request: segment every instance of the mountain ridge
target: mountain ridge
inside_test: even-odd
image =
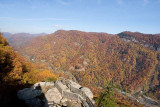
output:
[[[149,48],[147,49],[152,49],[160,52],[160,36],[155,34],[145,34],[141,33],[137,32],[139,33],[135,32],[130,32],[126,31],[128,32],[123,32],[118,34],[119,37],[124,40],[130,42],[130,41],[143,46]]]
[[[129,69],[135,69],[138,74],[138,69],[143,69],[142,65],[135,65],[131,67],[135,62],[134,61],[142,63],[142,60],[139,60],[138,57],[145,57],[145,56],[137,51],[141,51],[146,54],[150,55],[152,55],[148,57],[150,61],[153,54],[154,55],[154,52],[148,50],[144,47],[139,46],[138,44],[128,43],[120,39],[118,35],[112,35],[104,33],[91,33],[79,31],[64,31],[61,30],[46,36],[41,37],[37,37],[33,39],[32,40],[28,46],[24,47],[20,50],[22,51],[30,56],[34,56],[36,61],[37,60],[45,60],[49,63],[52,63],[53,67],[54,68],[58,70],[60,66],[63,68],[60,68],[61,69],[65,71],[72,70],[74,69],[76,71],[87,69],[84,64],[77,63],[80,61],[82,63],[81,59],[85,61],[83,62],[92,63],[88,61],[87,62],[88,58],[94,62],[94,60],[97,60],[97,65],[93,63],[94,66],[99,66],[101,70],[105,68],[108,71],[102,71],[108,73],[106,74],[111,76],[111,75],[108,70],[114,71],[114,73],[119,72],[119,73],[122,71],[116,71],[117,67],[122,70],[122,68],[119,68],[114,61],[114,60],[119,60],[122,64],[121,66],[125,64],[126,66],[130,66],[131,68]],[[152,63],[153,63],[155,67],[157,63],[156,59],[156,56],[154,56],[154,61],[152,58]],[[64,64],[67,61],[71,61],[70,64],[69,68],[63,66],[68,66]],[[109,64],[107,68],[103,64],[103,68],[100,64],[100,62],[104,62],[107,64]],[[129,51],[133,51],[137,56],[132,55],[132,53],[128,53]],[[134,57],[132,58],[127,59],[128,55],[129,54]],[[76,56],[79,61],[77,62],[73,61],[74,58],[76,58]],[[129,48],[130,47],[137,49],[135,51],[134,51]],[[80,81],[78,76],[75,71],[74,73],[76,73],[73,75],[77,75],[77,79]],[[114,56],[109,56],[114,54],[116,54],[118,59]],[[108,62],[109,58],[111,58],[112,57],[111,62]],[[68,54],[75,54],[75,56],[71,56]],[[84,54],[85,58],[84,58],[78,59],[83,56]],[[150,62],[146,60],[145,62],[149,64]],[[127,60],[131,60],[132,61],[128,63]],[[141,67],[139,68],[135,68],[134,66]],[[55,55],[59,55],[59,58],[56,56]],[[60,64],[60,65],[55,65],[57,64],[56,63]],[[126,82],[122,82],[121,84],[125,83]],[[118,81],[116,80],[112,79],[114,80],[112,81]],[[46,57],[46,56],[50,56],[51,57]],[[133,78],[137,78],[136,76]],[[125,55],[126,53],[127,57]],[[120,63],[117,64],[120,65]],[[142,78],[144,78],[143,75]],[[59,53],[60,55],[57,54]],[[151,68],[150,71],[151,73]],[[121,78],[120,76],[119,79]]]
[[[125,34],[121,35],[122,33],[115,35],[104,33],[98,33],[78,31],[67,31],[61,30],[54,33],[44,36],[40,36],[33,38],[26,44],[15,49],[29,58],[33,62],[44,63],[55,72],[61,72],[65,74],[70,74],[74,76],[79,83],[90,88],[94,93],[95,95],[105,88],[110,85],[126,92],[128,92],[134,95],[142,91],[143,93],[151,96],[155,94],[154,90],[157,92],[159,90],[160,80],[159,82],[160,59],[160,54],[157,50],[146,47],[140,44],[143,39],[139,39],[139,36],[133,36],[137,34],[132,32],[129,36]],[[155,41],[151,41],[152,44],[157,43],[154,38],[158,36],[151,36]],[[157,95],[155,99],[159,101],[159,94],[156,94]],[[123,38],[132,39],[134,40],[127,41]],[[142,38],[145,34],[138,33]],[[148,41],[148,36],[146,36],[146,37]],[[146,42],[150,44],[150,41]]]
[[[36,37],[39,36],[43,36],[48,34],[44,33],[35,34],[25,33],[17,33],[13,34],[8,32],[4,32],[3,35],[4,37],[8,39],[8,41],[11,45],[12,46],[16,49],[16,47],[28,44],[31,39]]]

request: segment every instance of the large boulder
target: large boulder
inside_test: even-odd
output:
[[[86,87],[82,87],[81,89],[91,100],[93,98],[93,94],[91,90],[90,89]]]
[[[58,88],[51,88],[53,89],[49,89],[45,94],[45,97],[48,103],[49,102],[53,102],[59,104],[62,98],[61,94],[60,93],[57,89]]]
[[[80,89],[82,86],[77,83],[72,81],[71,79],[70,81],[69,81],[71,86],[75,88]]]
[[[25,88],[25,89],[18,91],[17,95],[19,99],[26,100],[28,100],[36,97],[41,95],[42,93],[42,91],[41,90],[37,90],[30,88]]]
[[[67,103],[67,107],[82,107],[82,104],[80,102],[74,101],[68,101]]]
[[[27,105],[33,107],[48,107],[48,102],[46,98],[45,99],[45,94],[48,90],[53,88],[54,87],[54,83],[52,82],[40,82],[35,84],[30,88],[26,88],[22,90],[18,91],[17,95],[19,99],[24,100]]]
[[[25,102],[28,106],[29,107],[49,107],[48,103],[45,99],[33,98],[34,99],[25,100]]]
[[[68,99],[66,98],[62,98],[60,102],[62,104],[60,105],[67,106],[68,104]]]
[[[54,87],[54,82],[39,82],[35,84],[30,88],[36,89],[38,87],[46,87],[51,86],[49,87]]]
[[[35,84],[30,88],[42,90],[43,93],[45,93],[50,89],[54,87],[54,82],[39,82]]]
[[[18,91],[17,95],[19,99],[24,100],[26,104],[30,107],[49,107],[47,106],[48,104],[45,98],[44,97],[44,96],[41,90],[38,90],[30,88],[25,88],[25,89]]]
[[[42,107],[59,106],[76,107],[81,107],[81,102],[77,102],[77,100],[73,100],[65,97],[61,95],[61,94],[57,88],[58,87],[55,87],[53,82],[40,82],[35,84],[30,88],[26,88],[22,90],[18,91],[17,95],[19,99],[24,100],[26,104],[30,107]],[[57,84],[64,90],[68,92],[72,93],[70,89],[65,85],[69,85],[71,86],[78,90],[80,91],[80,90],[84,92],[91,100],[92,102],[93,98],[93,94],[89,88],[85,87],[80,87],[82,86],[75,82],[74,82],[71,80],[66,80],[66,81],[62,79],[61,81],[57,81]],[[74,92],[73,90],[73,93],[76,93],[76,91]],[[64,81],[64,85],[63,83]]]

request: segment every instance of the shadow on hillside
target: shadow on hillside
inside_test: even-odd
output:
[[[29,107],[27,106],[34,107],[49,107],[48,102],[43,92],[38,96],[35,97],[31,99],[29,99],[29,105],[25,103],[25,101],[20,99],[17,97],[17,93],[18,91],[23,89],[26,88],[32,88],[30,87],[34,84],[24,84],[26,85],[19,84],[15,84],[15,82],[1,82],[0,80],[0,107]],[[41,90],[42,92],[42,86],[41,88],[40,83],[36,88],[35,90]],[[26,94],[25,92],[24,94]],[[34,93],[33,94],[34,96]]]
[[[30,85],[32,84],[24,85],[16,84],[9,82],[7,83],[6,81],[5,83],[0,81],[1,82],[0,85],[0,107],[27,107],[27,106],[24,101],[20,100],[19,98],[18,100],[17,94],[18,90],[20,90],[24,88],[32,86]]]
[[[38,104],[36,104],[36,107],[49,107],[48,102],[42,90],[42,88],[39,83],[38,86],[37,85],[36,90],[41,90],[42,92],[42,94],[41,95],[36,97],[37,101],[38,99]],[[35,105],[31,106],[34,107],[34,106]]]

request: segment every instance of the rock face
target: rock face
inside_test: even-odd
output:
[[[60,93],[57,89],[58,88],[52,88],[48,90],[45,94],[45,96],[48,102],[53,102],[53,101],[58,104],[58,102],[59,104],[62,98],[62,97]]]
[[[34,89],[30,88],[25,88],[25,89],[18,91],[17,95],[19,99],[26,101],[25,102],[28,106],[41,107],[45,107],[46,103],[47,104],[45,99],[41,99],[41,96],[43,96],[43,94],[41,90]]]
[[[85,87],[81,88],[81,90],[91,99],[93,99],[93,94],[89,88]]]
[[[17,95],[19,99],[24,100],[26,104],[30,107],[59,107],[63,106],[70,107],[82,107],[82,105],[84,106],[83,102],[85,102],[87,105],[86,99],[82,99],[84,98],[79,94],[79,92],[83,92],[92,102],[93,100],[93,94],[90,89],[86,87],[82,87],[77,83],[70,80],[63,79],[61,82],[61,80],[57,80],[56,83],[50,82],[40,82],[35,84],[30,88],[26,88],[22,90],[18,91]],[[70,84],[70,87],[64,84],[67,82]],[[90,106],[88,105],[84,107],[93,107],[95,106]],[[70,88],[72,88],[75,90],[70,90]],[[72,94],[74,96],[75,98],[72,98]],[[81,101],[80,99],[81,96]],[[59,87],[58,85],[59,83]]]
[[[46,87],[51,86],[49,87],[54,87],[54,82],[40,82],[35,84],[30,88],[37,89],[35,88],[41,86],[42,87]]]
[[[71,79],[70,81],[69,81],[71,86],[78,89],[82,87],[82,86],[77,83],[72,81]]]
[[[35,84],[30,88],[37,89],[43,90],[41,91],[44,93],[46,93],[49,89],[54,87],[54,82],[40,82]]]
[[[42,93],[42,91],[40,90],[35,90],[31,88],[26,88],[24,89],[19,91],[17,95],[18,97],[19,98],[25,100],[31,99],[36,97],[37,96],[41,95]]]

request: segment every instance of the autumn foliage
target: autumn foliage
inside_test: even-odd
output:
[[[96,87],[101,87],[105,88],[110,82],[115,85],[124,91],[128,91],[133,93],[142,90],[147,90],[152,87],[159,85],[159,78],[158,80],[159,69],[158,65],[159,61],[157,57],[158,53],[157,51],[151,50],[141,45],[137,44],[133,42],[127,42],[122,40],[119,36],[103,33],[98,33],[90,32],[92,33],[77,31],[66,31],[60,30],[52,34],[45,36],[41,36],[34,39],[27,45],[22,48],[17,49],[19,52],[23,52],[36,62],[40,62],[44,61],[49,64],[49,65],[54,71],[67,73],[70,72],[78,81],[81,84],[89,87],[96,91]],[[95,89],[92,88],[95,87]]]
[[[107,88],[103,91],[105,92],[99,93],[99,94],[98,98],[95,98],[96,103],[95,106],[98,107],[103,107],[101,106],[106,107],[144,107],[143,105],[137,102],[136,102],[132,99],[126,96],[120,95],[122,94],[118,92],[110,87],[105,87]]]
[[[23,84],[27,83],[31,84],[42,81],[46,81],[44,80],[48,78],[53,78],[53,80],[57,78],[52,72],[47,69],[40,69],[38,66],[34,65],[26,60],[26,59],[16,52],[14,51],[12,47],[10,47],[6,39],[1,36],[3,34],[0,34],[0,81],[3,82],[18,84]],[[41,68],[43,67],[42,65]]]
[[[159,50],[160,48],[160,35],[156,34],[158,35],[148,34],[144,34],[137,32],[131,32],[128,31],[120,33],[117,35],[121,38],[124,38],[128,40],[132,41],[137,44],[142,45],[150,49],[157,50]]]

